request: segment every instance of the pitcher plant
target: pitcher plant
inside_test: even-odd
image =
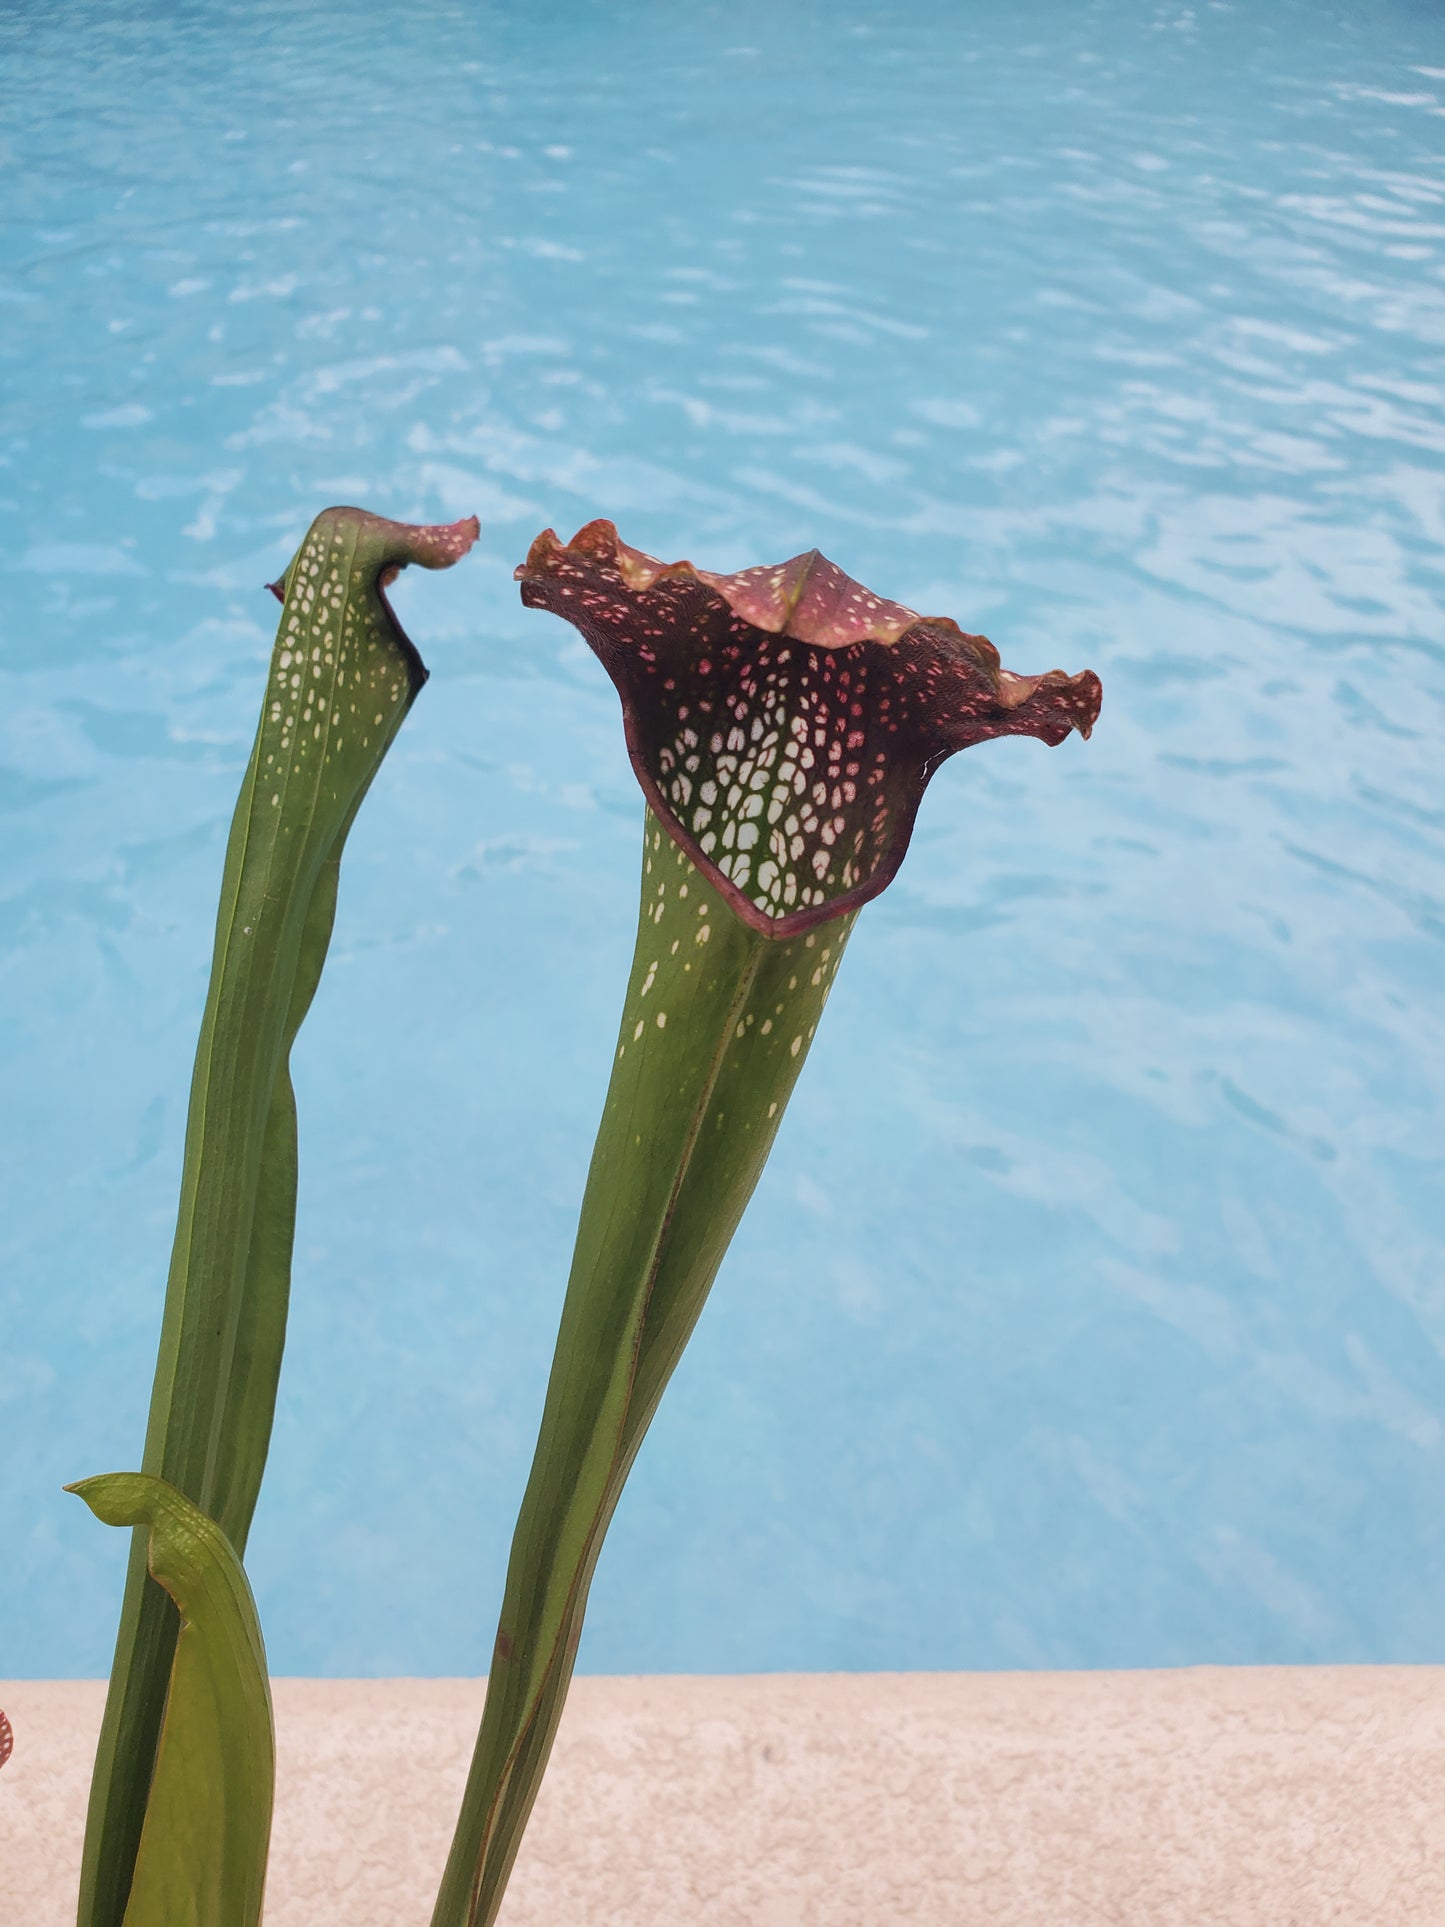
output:
[[[577,627],[617,687],[631,764],[646,798],[639,928],[607,1098],[592,1159],[535,1456],[515,1530],[483,1718],[432,1927],[491,1927],[545,1767],[572,1674],[592,1573],[627,1475],[766,1160],[860,907],[884,890],[902,862],[925,785],[948,755],[996,736],[1027,735],[1055,747],[1074,731],[1087,738],[1100,710],[1101,686],[1093,673],[1020,676],[1005,670],[989,640],[872,594],[816,552],[728,575],[655,559],[622,543],[612,522],[597,520],[564,544],[545,530],[516,572],[524,604],[561,615]]]

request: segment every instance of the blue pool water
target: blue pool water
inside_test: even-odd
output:
[[[263,590],[320,506],[350,500],[405,519],[482,516],[479,550],[450,576],[404,578],[398,603],[434,674],[353,833],[330,972],[296,1054],[303,1158],[293,1326],[251,1565],[278,1672],[478,1672],[487,1657],[632,940],[641,812],[609,684],[570,630],[520,607],[509,573],[537,529],[611,514],[635,545],[728,568],[819,547],[883,594],[991,634],[1014,669],[1098,668],[1106,707],[1091,744],[994,743],[953,761],[933,784],[901,879],[864,914],[775,1155],[624,1500],[593,1591],[585,1670],[1157,1665],[1192,1661],[1445,1660],[1445,1193],[1442,1189],[1445,629],[1445,18],[1432,0],[949,4],[942,0],[413,6],[58,3],[0,11],[0,549],[4,553],[0,1341],[0,1674],[94,1674],[107,1666],[125,1550],[59,1484],[138,1461],[224,836],[257,709],[275,608]]]

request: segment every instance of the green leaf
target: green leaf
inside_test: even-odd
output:
[[[1055,746],[1097,720],[1102,690],[1093,673],[1016,676],[987,639],[874,595],[816,552],[726,575],[658,559],[623,543],[611,521],[595,520],[564,544],[546,529],[515,572],[525,605],[550,610],[576,626],[618,689],[630,759],[649,806],[639,938],[617,1057],[589,1180],[536,1455],[516,1530],[483,1722],[433,1927],[478,1927],[493,1922],[562,1710],[595,1561],[624,1480],[758,1176],[815,1027],[854,914],[897,874],[929,776],[955,751],[1002,735],[1030,735]]]
[[[781,941],[745,925],[648,812],[639,930],[613,1072],[589,1175],[536,1454],[515,1533],[484,1718],[432,1927],[491,1927],[543,1772],[572,1672],[592,1572],[628,1471],[759,1176],[813,1036],[853,918]]]
[[[150,1572],[181,1613],[151,1788],[123,1927],[256,1927],[261,1915],[273,1800],[274,1736],[265,1653],[252,1595],[239,1559],[221,1530],[170,1484],[144,1474],[110,1474],[70,1486],[105,1524],[148,1527],[144,1543]]]
[[[318,516],[276,590],[284,602],[258,731],[235,813],[225,860],[211,977],[191,1087],[179,1210],[143,1461],[146,1472],[167,1480],[217,1523],[237,1552],[243,1554],[269,1441],[286,1321],[296,1197],[296,1119],[287,1059],[317,986],[331,934],[342,848],[358,807],[427,675],[419,655],[392,615],[383,590],[401,566],[446,567],[464,555],[478,533],[475,519],[442,528],[413,528],[340,507]],[[93,1783],[83,1859],[79,1927],[122,1927],[155,1756],[177,1628],[174,1609],[146,1572],[144,1545],[133,1548]]]

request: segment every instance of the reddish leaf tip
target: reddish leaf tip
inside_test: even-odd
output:
[[[358,516],[366,533],[380,542],[384,557],[384,567],[394,571],[413,562],[430,569],[443,569],[453,565],[471,550],[480,533],[480,523],[475,515],[462,518],[451,524],[415,525],[389,521],[362,511],[332,511]]]

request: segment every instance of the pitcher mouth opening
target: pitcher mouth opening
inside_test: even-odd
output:
[[[516,572],[524,604],[560,614],[578,628],[619,690],[629,757],[643,792],[664,827],[749,928],[782,939],[851,912],[886,888],[903,861],[924,790],[934,771],[955,751],[1000,735],[1029,735],[1055,747],[1075,730],[1087,737],[1100,711],[1101,687],[1092,671],[1021,676],[1004,669],[990,640],[872,594],[815,550],[779,564],[724,575],[652,557],[621,542],[611,521],[590,522],[566,544],[544,530]]]

